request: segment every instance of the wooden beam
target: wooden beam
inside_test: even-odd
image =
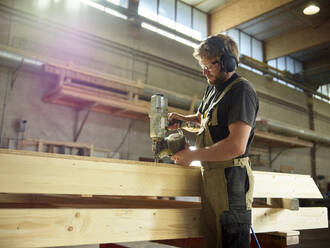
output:
[[[56,89],[56,91],[48,93],[43,99],[45,101],[59,104],[63,104],[67,106],[74,107],[78,107],[84,104],[90,104],[90,102],[94,102],[99,104],[91,108],[93,109],[91,110],[105,113],[117,115],[123,117],[137,119],[148,120],[148,115],[150,107],[150,103],[148,101],[140,100],[136,99],[135,102],[122,98],[126,96],[121,94],[116,94],[112,92],[93,88],[93,87],[82,86],[70,84],[61,86],[63,87]],[[188,110],[170,107],[168,109],[169,112],[177,112],[183,114],[191,114]]]
[[[111,74],[95,71],[89,68],[80,66],[73,64],[71,64],[68,66],[61,63],[48,62],[44,67],[44,71],[48,73],[59,75],[64,72],[64,76],[71,79],[75,79],[93,84],[94,85],[121,90],[130,91],[134,93],[138,93],[139,91],[143,89],[143,86],[138,84],[134,81],[116,76]]]
[[[265,233],[261,233],[257,234],[257,237],[261,247],[274,248],[288,248],[288,246],[293,245],[299,244],[299,231],[291,231],[289,232],[279,232]],[[259,247],[256,244],[254,239],[252,239],[252,241],[251,248],[255,248]]]
[[[235,0],[237,1],[232,1],[227,4],[222,6],[213,12],[209,17],[209,25],[210,34],[214,34],[228,30],[237,26],[243,23],[262,15],[286,4],[292,2],[292,0],[262,0],[264,1],[256,0]]]
[[[5,193],[58,194],[68,194],[115,195],[163,196],[200,196],[200,169],[195,167],[189,167],[167,164],[160,164],[148,162],[129,161],[91,157],[87,157],[12,150],[0,149],[0,192]],[[269,197],[274,198],[323,198],[313,180],[309,175],[302,175],[254,171],[255,185],[253,196],[257,198]]]
[[[253,171],[253,173],[255,180],[254,190],[253,197],[258,198],[268,197],[271,198],[323,198],[313,179],[312,179],[310,175],[300,175],[294,174],[278,173],[257,171]]]
[[[36,247],[63,246],[106,243],[169,239],[196,237],[202,236],[199,229],[200,217],[200,210],[196,209],[187,209],[183,210],[179,209],[0,209],[0,247]]]
[[[271,38],[265,41],[265,57],[267,61],[276,58],[300,51],[319,45],[321,45],[330,41],[330,37],[329,26],[324,24],[316,28],[310,27],[304,29],[296,30],[290,30],[290,31]]]
[[[200,228],[200,209],[0,209],[0,247],[37,247],[60,246],[137,241],[188,238],[202,236]],[[278,209],[260,209],[252,209],[253,222],[254,232],[269,232],[280,231],[284,228],[295,230],[317,228],[328,228],[327,213],[327,208],[302,208],[297,211],[293,211]]]
[[[299,238],[300,232],[298,231],[284,231],[282,232],[275,232],[267,233],[270,235],[279,237],[283,237],[285,242],[285,245],[290,246],[288,245],[292,245],[299,244]]]
[[[116,108],[108,106],[100,105],[98,105],[93,108],[93,111],[108,114],[113,114],[120,117],[134,119],[136,120],[149,121],[148,116],[145,114],[141,114],[130,112],[132,113],[123,112],[113,113],[119,108]],[[71,99],[61,98],[63,99],[60,98],[56,99],[47,99],[46,101],[51,103],[64,105],[65,106],[76,108],[80,106],[79,102],[75,101],[74,101]]]
[[[71,194],[112,195],[129,195],[152,196],[198,196],[200,187],[200,170],[192,167],[184,167],[176,165],[164,164],[157,164],[149,162],[143,162],[109,159],[73,156],[42,153],[34,153],[28,152],[18,153],[14,151],[1,150],[0,155],[0,192],[9,193]]]
[[[63,88],[61,92],[61,95],[87,101],[94,102],[98,104],[115,107],[123,109],[131,110],[135,112],[145,114],[147,115],[149,113],[149,109],[143,107],[136,103],[134,104],[128,101],[120,99],[115,99],[105,98],[90,94],[86,94],[85,92],[78,92],[77,89],[73,90],[72,91],[71,87],[63,86]]]
[[[297,211],[293,211],[285,209],[277,208],[254,208],[252,214],[252,224],[254,231],[259,233],[289,230],[298,230],[320,228],[328,228],[328,224],[327,207],[314,207],[306,208],[302,207]]]

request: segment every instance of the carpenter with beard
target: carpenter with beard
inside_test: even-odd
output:
[[[239,57],[237,45],[229,36],[219,34],[209,37],[196,48],[193,55],[198,61],[207,80],[208,84],[201,103],[196,114],[186,116],[176,113],[169,113],[169,120],[176,119],[201,124],[196,140],[196,150],[190,150],[188,146],[183,150],[173,155],[172,158],[177,164],[188,165],[193,161],[201,161],[201,176],[202,227],[207,248],[248,248],[250,241],[251,211],[253,188],[254,182],[249,160],[248,153],[253,138],[256,118],[259,106],[257,96],[252,84],[235,72],[239,61]],[[173,130],[178,128],[178,124],[168,127]]]

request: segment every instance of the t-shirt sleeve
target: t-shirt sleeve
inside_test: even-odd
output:
[[[231,101],[229,105],[228,124],[228,125],[237,121],[243,121],[252,127],[255,125],[256,114],[258,109],[258,101],[257,96],[254,90],[248,87],[239,87],[241,88],[235,90],[232,95],[231,97]]]

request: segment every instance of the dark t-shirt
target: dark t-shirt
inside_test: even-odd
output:
[[[225,95],[218,104],[218,126],[209,126],[213,142],[215,143],[226,138],[229,134],[229,125],[237,121],[243,121],[251,126],[251,130],[245,152],[241,157],[248,156],[248,151],[253,139],[256,118],[259,107],[258,99],[254,87],[247,81],[245,80],[234,85]],[[222,84],[214,86],[209,85],[206,90],[202,101],[197,111],[203,115],[207,110],[211,103],[217,100],[220,95],[225,88],[239,76],[235,73],[229,80]],[[212,116],[212,109],[207,115]]]

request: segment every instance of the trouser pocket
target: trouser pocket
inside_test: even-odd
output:
[[[235,167],[231,167],[225,168],[225,176],[227,185],[228,205],[229,210],[246,210],[247,206],[246,201],[246,192],[248,191],[249,187],[249,181],[246,168],[244,166],[243,168],[239,166],[233,166]]]
[[[222,230],[222,247],[229,248],[249,248],[250,240],[251,213],[251,211],[243,210],[235,211],[224,211],[220,217],[221,226]]]

